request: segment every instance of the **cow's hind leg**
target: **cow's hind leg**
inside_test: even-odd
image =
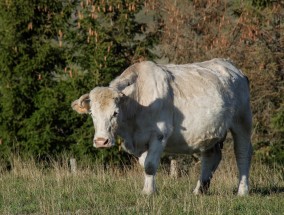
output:
[[[249,173],[252,154],[252,147],[250,138],[251,128],[251,123],[250,121],[245,123],[235,125],[231,130],[232,136],[233,134],[234,144],[234,150],[236,158],[238,168],[239,172],[239,178],[238,195],[242,196],[248,194],[249,186]]]
[[[221,147],[223,143],[218,143],[212,148],[206,151],[201,154],[201,175],[196,187],[194,190],[194,194],[206,193],[208,191],[213,174],[217,168],[222,158],[221,149]]]

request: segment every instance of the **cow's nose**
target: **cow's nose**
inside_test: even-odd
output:
[[[97,148],[103,147],[107,147],[108,145],[109,140],[108,139],[99,137],[100,138],[96,138],[94,141],[95,144]]]

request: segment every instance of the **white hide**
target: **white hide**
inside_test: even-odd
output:
[[[251,132],[251,117],[248,80],[241,71],[236,68],[230,61],[223,59],[215,59],[205,62],[181,65],[159,65],[148,61],[135,64],[126,69],[122,74],[110,83],[109,87],[97,87],[90,92],[88,105],[85,112],[91,112],[93,118],[96,131],[94,143],[100,147],[108,147],[114,144],[114,136],[118,134],[124,139],[123,148],[128,152],[140,157],[139,161],[145,169],[145,182],[143,192],[149,194],[155,192],[155,183],[154,179],[159,163],[160,157],[163,151],[174,153],[188,153],[201,152],[202,158],[202,166],[201,175],[194,193],[206,192],[209,187],[211,178],[221,159],[221,146],[229,130],[232,134],[234,139],[234,148],[240,176],[238,195],[244,195],[248,193],[248,179],[252,148],[250,140]],[[72,108],[81,113],[84,112],[79,99],[72,103]]]

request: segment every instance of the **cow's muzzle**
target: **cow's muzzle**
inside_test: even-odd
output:
[[[97,148],[107,148],[112,146],[111,141],[109,141],[109,139],[98,137],[100,138],[96,138],[94,141],[94,146]]]

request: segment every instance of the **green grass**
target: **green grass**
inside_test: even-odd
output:
[[[18,159],[14,159],[14,166],[12,171],[2,171],[0,179],[0,214],[123,214],[235,214],[255,214],[259,215],[270,214],[284,214],[284,190],[283,171],[275,168],[269,168],[259,163],[253,163],[251,175],[251,196],[243,197],[236,196],[237,180],[236,166],[234,161],[223,161],[215,175],[208,195],[196,196],[192,194],[198,176],[199,168],[198,164],[190,168],[177,179],[170,178],[165,168],[160,168],[157,178],[158,194],[148,197],[140,194],[143,184],[143,176],[142,169],[137,166],[127,170],[119,170],[112,168],[105,170],[100,166],[85,166],[79,167],[76,175],[70,173],[66,160],[62,165],[55,162],[52,168],[46,169],[32,161],[24,162]]]

